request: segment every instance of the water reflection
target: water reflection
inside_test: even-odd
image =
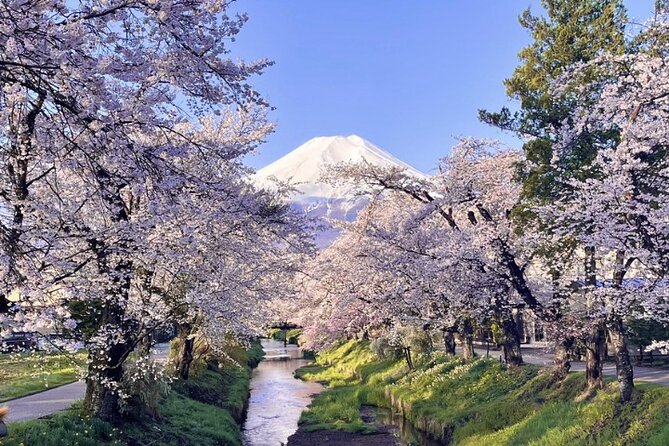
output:
[[[443,444],[433,439],[417,429],[404,417],[400,414],[394,413],[391,410],[383,408],[374,408],[376,416],[377,423],[390,426],[394,434],[398,437],[400,446],[439,446]]]
[[[265,357],[253,371],[251,379],[251,392],[246,422],[245,421],[243,435],[244,446],[278,446],[287,442],[288,437],[297,430],[298,421],[301,413],[311,401],[311,395],[322,392],[322,385],[315,383],[306,382],[293,378],[293,372],[298,368],[305,365],[309,362],[302,358],[302,353],[297,346],[291,345],[284,347],[283,342],[271,340],[262,340]]]

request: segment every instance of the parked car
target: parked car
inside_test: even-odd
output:
[[[37,347],[37,342],[38,334],[29,332],[14,332],[2,338],[0,342],[0,350],[3,352],[19,352],[34,349]]]
[[[54,333],[46,335],[39,335],[37,338],[37,350],[42,351],[51,351],[62,348],[69,345],[73,345],[75,342],[75,340],[66,336],[65,334],[59,333]]]
[[[37,349],[40,351],[47,351],[52,350],[54,341],[55,343],[57,339],[57,335],[41,335],[37,337]]]

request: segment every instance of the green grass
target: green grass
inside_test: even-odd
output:
[[[306,430],[335,429],[339,429],[351,432],[365,433],[366,432],[374,432],[374,428],[362,422],[360,415],[360,405],[365,402],[360,393],[359,389],[353,386],[345,386],[337,388],[325,393],[321,398],[317,398],[310,406],[310,410],[305,412],[301,418],[301,423],[306,424]]]
[[[235,420],[241,421],[245,407],[249,388],[249,368],[241,366],[230,365],[222,369],[214,368],[208,368],[187,381],[176,382],[174,387],[177,392],[191,399],[221,408],[229,412]]]
[[[226,409],[197,401],[183,396],[176,392],[171,392],[160,405],[160,417],[151,420],[129,421],[116,428],[109,424],[98,419],[85,417],[80,407],[44,419],[13,423],[9,425],[10,436],[0,441],[1,446],[155,446],[177,446],[188,445],[211,446],[241,446],[241,435],[238,424]]]
[[[246,363],[249,367],[253,368],[257,366],[264,356],[264,351],[259,341],[254,341],[248,349],[245,350],[246,358]]]
[[[480,359],[467,364],[460,357],[449,357],[440,353],[415,358],[416,370],[409,371],[403,360],[378,360],[364,342],[349,341],[319,356],[316,364],[299,370],[297,375],[304,379],[326,382],[330,388],[315,398],[300,420],[307,429],[340,429],[350,431],[365,431],[370,428],[360,420],[360,405],[369,404],[390,408],[403,414],[418,428],[445,442],[460,445],[480,446],[491,445],[669,445],[669,389],[648,384],[640,385],[634,401],[627,405],[620,405],[615,383],[610,384],[591,399],[578,402],[585,386],[583,373],[572,373],[564,381],[557,381],[550,375],[531,365],[507,370],[496,361]]]
[[[120,432],[110,424],[94,418],[90,418],[83,415],[80,405],[75,405],[72,409],[52,416],[47,419],[13,423],[9,425],[9,437],[0,439],[0,445],[5,446],[121,446],[125,444],[120,438]]]
[[[160,415],[158,419],[127,425],[123,437],[130,446],[173,446],[190,445],[213,446],[241,446],[241,434],[240,427],[249,393],[250,368],[256,365],[264,354],[259,343],[254,343],[247,349],[238,346],[228,347],[226,353],[228,358],[221,360],[220,365],[212,363],[186,381],[176,381],[173,386],[174,391],[166,399],[160,407]]]
[[[78,353],[72,356],[61,354],[31,353],[17,353],[15,354],[0,354],[0,402],[36,393],[51,388],[76,381],[82,372],[82,367],[85,362],[86,353]]]
[[[161,405],[161,417],[155,420],[138,423],[130,423],[123,426],[121,435],[125,444],[129,446],[177,446],[188,445],[211,446],[241,446],[241,435],[239,427],[229,412],[223,408],[193,400],[173,391]]]

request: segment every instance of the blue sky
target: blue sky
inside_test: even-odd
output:
[[[421,170],[429,173],[459,135],[494,137],[513,144],[514,138],[478,122],[477,110],[481,108],[495,110],[508,104],[502,81],[511,74],[517,63],[517,52],[529,42],[529,35],[518,25],[517,17],[527,6],[539,12],[539,0],[238,0],[233,10],[247,12],[250,19],[234,44],[233,55],[248,59],[267,57],[276,64],[252,82],[276,109],[270,116],[279,126],[256,155],[248,159],[248,165],[259,168],[275,160],[314,136],[358,134]],[[646,18],[652,10],[653,0],[627,0],[630,17]]]

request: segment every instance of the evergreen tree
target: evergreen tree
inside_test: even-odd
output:
[[[528,8],[520,17],[520,24],[532,34],[533,42],[519,53],[520,64],[509,79],[505,81],[508,96],[520,103],[520,110],[514,113],[505,107],[499,112],[480,111],[480,118],[485,122],[528,139],[523,147],[528,163],[523,172],[523,198],[545,200],[554,196],[555,188],[560,186],[554,168],[551,164],[552,148],[560,130],[574,105],[574,99],[567,93],[557,94],[555,85],[565,68],[580,62],[587,62],[603,52],[621,55],[625,50],[625,30],[626,14],[621,0],[541,0],[546,12],[546,17],[533,15]],[[606,144],[614,134],[584,136],[579,148],[562,167],[576,176],[592,158],[598,146]]]

